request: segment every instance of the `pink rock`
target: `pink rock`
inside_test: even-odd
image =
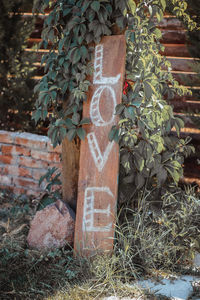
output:
[[[67,244],[72,244],[73,242],[75,221],[75,216],[73,212],[70,208],[68,208],[66,204],[60,200],[58,200],[52,204],[37,212],[33,220],[32,220],[30,228],[27,239],[29,246],[34,248],[41,249],[60,248]]]

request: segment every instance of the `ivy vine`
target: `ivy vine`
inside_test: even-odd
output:
[[[118,31],[125,33],[127,43],[126,76],[121,105],[117,105],[116,112],[120,118],[118,126],[112,128],[108,138],[119,142],[121,157],[121,161],[124,171],[124,182],[131,185],[138,190],[147,183],[159,187],[172,179],[176,185],[183,174],[183,167],[184,157],[189,155],[195,149],[189,145],[190,138],[180,139],[180,129],[184,127],[184,121],[179,117],[174,116],[172,107],[168,104],[167,99],[173,98],[174,94],[183,95],[190,92],[183,86],[179,85],[170,72],[171,68],[170,62],[159,53],[164,51],[164,47],[160,42],[162,34],[157,25],[162,20],[167,4],[171,4],[177,16],[181,16],[190,30],[196,28],[196,24],[186,12],[187,6],[186,1],[172,0],[142,0],[138,1],[130,0],[59,0],[55,1],[45,0],[35,3],[35,11],[43,12],[50,8],[50,12],[44,23],[41,47],[50,47],[49,53],[45,54],[42,59],[46,73],[34,89],[39,94],[36,104],[36,109],[33,116],[36,122],[47,118],[49,109],[52,112],[48,134],[55,146],[67,136],[71,141],[77,134],[81,140],[85,138],[85,132],[82,125],[90,122],[89,118],[82,119],[82,110],[83,104],[87,99],[87,92],[91,84],[88,79],[94,69],[91,63],[94,51],[94,45],[100,42],[103,36],[114,34],[117,25]],[[170,133],[173,126],[176,130],[176,134]]]

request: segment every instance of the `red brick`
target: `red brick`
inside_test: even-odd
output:
[[[45,170],[33,170],[33,179],[37,180],[41,179],[39,178],[44,175],[45,173],[46,175],[47,169],[43,169]]]
[[[61,154],[62,152],[62,147],[63,146],[59,145],[54,148],[53,147],[53,146],[50,141],[47,143],[47,150],[48,152],[52,152]]]
[[[0,182],[1,184],[10,185],[12,184],[12,178],[8,176],[4,175],[0,175]]]
[[[34,190],[28,189],[26,193],[26,195],[37,197],[41,194],[41,190]]]
[[[30,189],[34,189],[38,190],[39,187],[37,182],[35,182],[35,181],[22,178],[18,178],[14,179],[13,177],[13,183],[14,183],[16,187],[24,187]]]
[[[8,174],[16,176],[25,177],[32,178],[31,170],[26,168],[16,166],[8,165],[10,166],[5,166],[4,171],[5,174]]]
[[[14,133],[12,133],[4,131],[0,131],[0,143],[6,143],[10,144],[11,143],[12,145],[13,141],[13,137]]]
[[[46,143],[45,141],[41,141],[32,139],[29,139],[21,137],[16,137],[15,139],[15,143],[19,145],[29,147],[27,148],[40,149],[46,149]]]
[[[31,168],[46,168],[48,167],[48,163],[43,161],[39,161],[31,158],[29,157],[19,157],[19,165],[22,166],[28,167]]]
[[[38,195],[42,192],[39,190],[33,190],[28,188],[27,190],[27,188],[17,187],[12,187],[12,191],[17,194],[19,195],[23,194],[35,196],[40,196]]]
[[[15,187],[12,188],[12,189],[14,193],[19,195],[26,194],[27,194],[28,190],[28,189],[21,188]]]
[[[57,153],[53,153],[43,152],[35,150],[33,150],[31,151],[31,155],[34,159],[43,160],[41,161],[46,161],[55,163],[59,163],[60,161],[60,155]]]
[[[2,153],[14,155],[19,155],[30,156],[30,149],[29,149],[22,147],[18,146],[6,145],[2,145],[1,148]]]
[[[10,191],[12,191],[14,187],[12,185],[6,186],[8,185],[4,185],[0,183],[0,189],[12,190]]]
[[[13,156],[9,155],[4,155],[0,154],[0,162],[6,164],[10,164],[15,163],[15,158]]]
[[[48,167],[49,168],[53,168],[53,167],[57,168],[60,173],[62,170],[62,164],[60,163],[50,163]]]

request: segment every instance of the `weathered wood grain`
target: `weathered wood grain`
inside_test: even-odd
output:
[[[84,104],[83,111],[83,117],[90,117],[93,123],[84,127],[88,136],[81,142],[79,180],[77,209],[75,233],[75,251],[83,255],[91,255],[99,251],[110,251],[113,249],[114,227],[118,185],[119,150],[117,144],[108,140],[108,135],[112,126],[117,123],[117,119],[114,114],[116,104],[120,103],[121,99],[126,53],[124,36],[112,36],[108,37],[104,37],[100,45],[103,46],[103,61],[100,67],[101,61],[98,52],[95,58],[93,84],[90,89],[88,96],[88,101]],[[102,76],[98,75],[102,66]],[[96,49],[100,51],[100,47],[96,45]]]

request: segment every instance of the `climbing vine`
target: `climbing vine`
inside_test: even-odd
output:
[[[82,139],[86,136],[82,125],[90,122],[89,118],[82,119],[81,115],[83,104],[87,99],[87,94],[90,84],[89,77],[92,73],[93,67],[91,63],[94,51],[94,45],[100,42],[102,37],[106,35],[111,35],[116,32],[125,34],[127,43],[126,75],[121,104],[117,105],[116,112],[120,118],[118,126],[113,127],[109,135],[109,139],[119,142],[121,155],[121,162],[124,172],[123,181],[138,189],[148,182],[158,187],[162,186],[166,182],[171,179],[177,184],[183,173],[183,167],[184,157],[188,155],[193,151],[193,147],[188,145],[190,138],[180,139],[180,129],[184,127],[183,119],[174,116],[172,108],[168,103],[167,99],[173,98],[174,94],[183,95],[190,92],[184,87],[179,85],[171,75],[171,63],[159,53],[165,51],[160,42],[162,34],[157,25],[162,19],[167,4],[172,5],[174,13],[178,16],[182,16],[185,23],[191,30],[197,26],[186,13],[187,5],[185,1],[171,0],[143,0],[139,1],[127,0],[59,0],[55,1],[45,0],[36,2],[35,11],[43,12],[50,7],[50,12],[44,23],[41,47],[50,47],[50,52],[43,56],[42,61],[45,65],[46,73],[36,86],[35,91],[39,93],[33,118],[37,121],[41,119],[46,119],[50,109],[51,121],[48,133],[55,147],[66,135],[70,141],[77,135]],[[171,133],[172,128],[176,129],[176,134]]]

